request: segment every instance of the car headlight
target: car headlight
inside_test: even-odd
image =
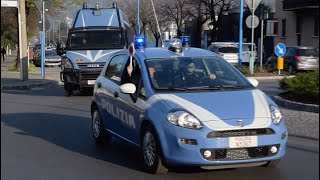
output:
[[[271,118],[274,124],[276,124],[276,125],[280,123],[282,119],[282,116],[280,111],[278,107],[273,105],[271,105],[270,108]]]
[[[168,121],[173,124],[182,127],[192,129],[199,129],[203,127],[199,120],[189,113],[184,111],[175,111],[177,112],[168,113],[167,118]]]
[[[61,62],[61,66],[62,70],[65,68],[73,68],[73,65],[70,59],[66,58],[62,58]]]

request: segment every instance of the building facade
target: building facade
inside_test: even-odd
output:
[[[276,12],[274,17],[278,22],[278,35],[275,37],[274,42],[275,44],[279,43],[283,43],[288,46],[306,46],[319,47],[319,0],[276,0]]]

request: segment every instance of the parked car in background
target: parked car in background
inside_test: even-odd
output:
[[[232,42],[213,42],[208,48],[208,50],[213,52],[217,54],[223,58],[225,60],[231,64],[238,64],[238,57],[239,49],[237,44]]]
[[[45,50],[45,66],[60,66],[61,64],[61,58],[56,52],[56,51],[50,49],[46,49],[48,50]],[[33,61],[33,63],[36,65],[34,66],[40,67],[41,65],[41,49],[38,49],[35,54]]]
[[[250,61],[252,50],[251,52],[252,47],[252,43],[243,43],[243,47],[242,51],[243,53],[242,62],[245,63],[249,63]],[[254,48],[253,46],[254,56],[254,62],[257,62],[257,49],[255,44],[253,44]],[[237,45],[239,46],[238,42]]]
[[[298,72],[298,71],[319,70],[319,52],[316,48],[312,47],[289,46],[287,49],[286,54],[283,56],[284,60],[284,70],[288,72],[290,74],[294,74]],[[267,70],[270,72],[274,71],[277,67],[277,58],[273,53],[267,60],[266,67],[267,65]]]

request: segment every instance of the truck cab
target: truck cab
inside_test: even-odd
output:
[[[128,45],[128,30],[130,27],[126,20],[125,16],[114,2],[112,8],[100,8],[98,4],[93,8],[87,8],[86,4],[83,5],[83,9],[78,10],[75,16],[72,26],[69,30],[65,49],[62,48],[58,49],[59,55],[63,55],[61,61],[61,67],[60,78],[64,85],[65,95],[69,96],[73,95],[74,90],[79,90],[81,94],[85,94],[92,93],[96,78],[98,77],[106,61],[111,54],[120,50],[125,49]]]

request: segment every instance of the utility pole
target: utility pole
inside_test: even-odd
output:
[[[43,0],[42,5],[42,35],[41,52],[41,74],[43,79],[45,79],[45,71],[44,67],[45,68],[44,64],[45,58],[45,36],[46,32],[45,25],[45,3]]]
[[[137,0],[137,32],[138,32],[137,36],[140,36],[140,0]]]
[[[242,66],[242,54],[243,50],[242,52],[243,44],[242,46],[243,40],[243,4],[244,4],[243,0],[240,0],[240,13],[239,28],[239,59],[238,66],[240,70]]]
[[[28,69],[27,46],[27,40],[26,23],[25,4],[25,0],[19,0],[18,3],[19,3],[18,7],[19,33],[20,38],[19,39],[19,51],[20,69],[20,77],[22,81],[27,81],[28,79]]]

